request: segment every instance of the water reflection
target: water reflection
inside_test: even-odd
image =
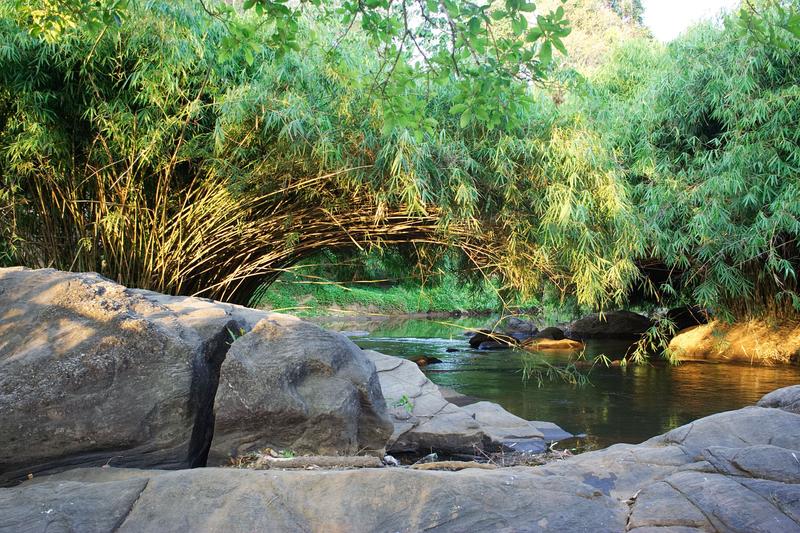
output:
[[[444,363],[425,368],[425,372],[432,381],[472,396],[497,402],[510,411],[525,418],[553,421],[571,432],[587,434],[589,447],[603,447],[620,442],[637,443],[703,416],[752,404],[764,394],[777,388],[800,383],[800,369],[795,366],[758,367],[735,364],[684,363],[676,368],[661,364],[644,367],[626,367],[596,368],[590,373],[588,386],[575,386],[559,381],[548,381],[539,387],[535,381],[523,382],[524,355],[512,351],[482,352],[469,349],[462,329],[445,325],[441,322],[457,322],[460,327],[479,327],[488,321],[484,318],[461,321],[413,321],[328,325],[342,329],[368,330],[370,335],[353,339],[360,346],[392,355],[410,358],[425,355],[440,358]],[[628,346],[623,341],[587,343],[587,357],[603,353],[612,358],[620,358]],[[554,363],[564,362],[565,355],[544,355]]]

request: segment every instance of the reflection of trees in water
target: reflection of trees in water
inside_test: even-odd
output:
[[[781,387],[796,383],[800,377],[800,372],[796,367],[784,366],[765,367],[726,363],[719,364],[697,363],[685,363],[675,367],[633,367],[629,369],[634,374],[633,391],[637,404],[661,419],[662,433],[701,417],[754,404],[766,393]]]

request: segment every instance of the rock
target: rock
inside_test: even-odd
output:
[[[266,447],[324,454],[382,453],[384,444],[392,432],[392,425],[387,416],[385,404],[374,367],[359,348],[346,338],[290,316],[275,314],[262,320],[250,332],[235,340],[222,364],[215,402],[216,426],[211,452],[212,464],[225,463],[229,457]]]
[[[572,437],[572,435],[566,432],[554,424],[544,422],[528,421],[510,413],[495,403],[484,401],[463,406],[462,409],[473,417],[494,442],[501,443],[504,448],[514,451],[540,453],[546,450],[545,443]]]
[[[50,270],[0,269],[0,456],[0,484],[42,472],[80,465],[113,465],[183,468],[204,464],[210,435],[204,428],[213,422],[207,406],[213,399],[213,368],[228,348],[221,328],[204,338],[183,324],[167,309],[96,274],[75,274]]]
[[[352,330],[348,331],[339,331],[339,333],[349,338],[358,337],[365,337],[370,335],[371,334],[367,331],[361,330]]]
[[[429,380],[425,376],[413,362],[367,350],[366,354],[375,364],[383,393],[388,402],[395,430],[387,446],[391,453],[416,453],[431,450],[447,454],[473,453],[476,449],[488,451],[510,450],[543,452],[546,443],[571,436],[553,424],[526,421],[489,402],[479,402],[449,390],[443,390],[450,398],[471,400],[461,408],[449,402],[437,386]],[[549,436],[545,440],[540,425]]]
[[[491,339],[492,331],[484,329],[470,335],[469,343],[470,347],[474,348],[478,348],[481,343],[487,341]]]
[[[677,332],[693,326],[704,324],[708,323],[708,315],[706,311],[696,306],[684,306],[671,309],[666,313],[666,318],[675,323],[675,331]]]
[[[565,339],[565,335],[563,331],[556,327],[549,327],[545,328],[534,335],[534,338],[540,339],[561,340]]]
[[[668,476],[663,482],[676,492],[672,494],[642,494],[644,505],[650,504],[647,510],[639,508],[639,498],[636,499],[631,516],[634,521],[633,528],[642,523],[690,526],[709,531],[775,532],[800,530],[800,525],[787,514],[793,510],[779,494],[788,488],[780,483],[759,481],[761,494],[749,482],[714,473],[685,471]],[[790,498],[800,498],[800,486],[789,487]],[[667,507],[665,500],[673,512],[686,513],[682,515],[664,516]],[[689,505],[701,512],[691,512]]]
[[[492,332],[488,330],[481,330],[472,336],[469,341],[470,347],[484,350],[503,349],[515,346],[517,342],[514,337],[498,332]]]
[[[434,364],[439,364],[443,362],[443,361],[435,357],[429,356],[422,356],[412,359],[418,366],[422,367]]]
[[[685,453],[696,460],[703,459],[703,450],[711,446],[719,446],[731,448],[739,448],[761,444],[768,444],[788,449],[800,448],[800,415],[777,409],[770,409],[759,407],[746,407],[741,410],[718,413],[673,430],[661,436],[651,439],[645,442],[664,445],[678,444]],[[767,440],[764,435],[770,435]]]
[[[14,268],[0,271],[0,483],[79,465],[116,465],[167,468],[183,468],[206,465],[212,436],[218,450],[237,450],[264,442],[274,443],[276,447],[314,447],[316,451],[345,453],[363,448],[380,449],[392,431],[373,366],[349,340],[293,318],[197,298],[166,296],[148,291],[128,289],[98,275]],[[226,389],[217,395],[220,379]]]
[[[439,460],[438,454],[434,453],[431,453],[418,460],[417,463],[422,464],[426,464],[438,462]]]
[[[502,325],[502,329],[507,335],[514,336],[519,335],[525,338],[527,338],[537,334],[538,330],[537,326],[532,322],[512,316],[507,318]]]
[[[709,447],[703,450],[703,458],[711,464],[718,473],[734,476],[744,476],[755,477],[785,483],[800,484],[800,459],[796,458],[796,453],[792,450],[775,446],[762,444],[740,448],[733,448],[718,446]]]
[[[679,532],[702,531],[779,532],[800,530],[800,468],[797,460],[800,444],[800,415],[775,408],[751,407],[704,418],[638,445],[618,445],[531,468],[465,469],[455,472],[386,468],[339,471],[269,471],[209,468],[167,472],[109,468],[78,469],[51,476],[37,477],[14,488],[0,489],[0,532],[69,530],[74,531],[278,531],[506,531]],[[489,407],[487,416],[506,418]],[[476,417],[484,417],[482,408],[475,409]],[[469,465],[452,463],[454,469]]]
[[[490,439],[471,416],[443,398],[437,386],[428,380],[414,362],[368,350],[363,351],[375,365],[382,392],[389,407],[389,413],[394,425],[394,431],[386,446],[389,453],[403,453],[435,450],[443,452],[471,452],[476,447],[483,449],[490,446]]]
[[[761,407],[777,408],[797,414],[800,414],[800,385],[793,385],[795,386],[786,387],[772,392],[766,395],[756,404]]]
[[[797,360],[800,355],[800,324],[788,321],[784,323],[772,324],[757,320],[740,323],[729,324],[714,320],[706,324],[695,326],[682,331],[671,340],[669,347],[671,354],[681,360],[737,361],[760,364],[786,363]]]
[[[390,455],[386,455],[383,459],[383,463],[387,466],[399,467],[400,465],[399,461],[394,457]]]
[[[560,351],[573,352],[585,349],[585,344],[579,341],[570,339],[554,340],[533,338],[526,341],[522,344],[523,348],[530,351]]]
[[[603,338],[610,339],[634,339],[642,335],[652,324],[649,318],[630,311],[613,311],[602,314],[593,314],[575,321],[571,324],[569,329],[574,336],[581,339]]]
[[[442,386],[438,386],[439,391],[443,398],[449,402],[457,406],[463,406],[482,401],[481,399],[475,397],[462,394],[450,388]]]
[[[451,348],[447,348],[446,351],[448,353],[455,353],[460,351],[459,349],[450,347]]]
[[[509,331],[508,336],[512,338],[518,343],[522,342],[530,338],[532,336],[526,333],[518,332],[510,332]]]
[[[514,345],[507,342],[500,342],[493,340],[489,340],[481,343],[478,347],[478,349],[483,351],[504,350],[509,349]]]
[[[231,533],[259,531],[417,531],[434,530],[444,532],[485,531],[528,531],[554,528],[563,531],[619,532],[625,529],[626,508],[588,486],[561,478],[544,478],[527,469],[467,469],[456,472],[388,468],[341,471],[267,471],[221,468],[207,468],[174,472],[103,469],[76,471],[14,489],[0,489],[0,532],[9,533],[24,531],[136,532],[155,531],[166,533],[225,531]],[[145,484],[138,497],[131,493],[131,483]]]

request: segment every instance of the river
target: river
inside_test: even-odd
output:
[[[704,416],[753,404],[764,394],[778,388],[800,383],[800,368],[793,366],[760,367],[741,364],[685,363],[673,367],[662,363],[648,366],[608,367],[603,366],[582,370],[588,382],[579,385],[567,383],[562,379],[525,379],[524,368],[530,368],[533,360],[563,367],[569,356],[552,354],[529,354],[517,351],[481,351],[470,349],[463,328],[482,328],[489,319],[395,319],[375,321],[322,320],[325,327],[342,331],[363,331],[351,339],[361,347],[400,357],[434,356],[443,362],[422,368],[428,378],[439,385],[449,387],[463,394],[498,403],[511,412],[526,419],[552,421],[571,433],[587,435],[577,444],[581,450],[601,448],[617,443],[637,443]],[[602,353],[612,359],[621,359],[629,343],[614,341],[588,341],[586,351],[587,360]]]

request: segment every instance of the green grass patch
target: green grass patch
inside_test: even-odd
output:
[[[388,285],[307,281],[293,274],[286,274],[271,285],[258,291],[251,301],[251,306],[287,312],[303,316],[333,314],[339,314],[343,312],[391,314],[406,314],[436,312],[475,311],[495,311],[503,307],[495,289],[486,283],[475,287],[460,281],[454,276],[444,276],[435,284],[426,286],[411,282]]]

